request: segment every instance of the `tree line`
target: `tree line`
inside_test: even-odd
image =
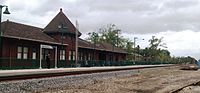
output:
[[[121,48],[125,50],[129,55],[127,56],[127,60],[129,60],[136,61],[136,56],[137,57],[143,57],[139,59],[137,59],[137,61],[155,61],[170,62],[184,63],[189,62],[196,62],[196,60],[194,58],[190,57],[172,57],[171,58],[170,53],[167,49],[167,44],[163,42],[164,37],[158,38],[156,36],[152,36],[152,38],[148,40],[149,44],[150,45],[143,49],[140,48],[140,46],[135,44],[136,43],[132,41],[128,38],[123,37],[121,33],[121,29],[120,29],[114,24],[110,24],[104,27],[99,28],[98,31],[94,32],[87,33],[89,37],[87,39],[88,41],[94,44],[101,43],[103,42],[112,44],[113,46]]]

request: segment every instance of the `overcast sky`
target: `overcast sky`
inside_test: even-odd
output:
[[[82,38],[85,38],[88,32],[97,31],[98,28],[106,25],[107,24],[117,24],[118,28],[122,29],[122,33],[124,37],[128,37],[133,40],[133,37],[138,37],[137,44],[143,47],[147,47],[148,39],[150,39],[153,35],[157,37],[164,37],[164,41],[167,45],[168,49],[171,53],[172,56],[190,56],[194,57],[198,59],[200,58],[200,0],[1,0],[0,4],[8,5],[11,15],[3,15],[3,21],[8,19],[12,21],[44,28],[59,11],[62,7],[63,11],[74,24],[77,19],[79,22],[80,30],[83,34]],[[141,40],[144,38],[146,40]]]

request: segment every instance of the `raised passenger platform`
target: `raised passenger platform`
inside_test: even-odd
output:
[[[31,69],[15,70],[0,70],[0,81],[12,80],[27,79],[35,78],[50,77],[60,76],[71,75],[87,74],[92,73],[97,73],[111,71],[129,70],[136,69],[151,68],[158,67],[162,67],[173,66],[171,65],[139,65],[135,66],[120,66],[104,67],[85,67],[69,68],[60,68],[44,69]]]

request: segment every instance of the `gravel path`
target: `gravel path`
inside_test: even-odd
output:
[[[0,93],[55,93],[169,93],[182,87],[191,84],[195,82],[200,81],[200,71],[190,71],[178,70],[181,68],[177,67],[162,67],[158,68],[150,68],[139,70],[132,70],[124,71],[110,72],[91,74],[80,75],[72,76],[66,76],[49,78],[37,79],[33,79],[16,81],[4,82],[0,82]],[[177,93],[200,93],[200,87],[198,86],[188,86]]]
[[[136,72],[138,71],[130,70],[129,71],[125,71],[109,72],[100,73],[88,74],[81,75],[69,76],[54,77],[50,78],[36,79],[23,80],[15,81],[4,82],[0,82],[0,93],[26,93],[31,92],[29,93],[38,92],[43,92],[47,91],[51,92],[56,91],[61,91],[61,93],[63,89],[70,88],[70,89],[73,88],[77,87],[90,85],[98,83],[98,81],[105,80],[113,78],[122,77],[130,76],[138,73]]]
[[[98,80],[94,83],[91,83],[87,85],[75,87],[65,87],[62,89],[45,91],[48,93],[169,93],[186,85],[188,85],[195,82],[200,81],[200,71],[188,71],[178,70],[181,68],[177,67],[165,67],[163,68],[151,68],[140,70],[139,69],[139,73],[136,75],[131,75],[122,77],[106,79],[104,80]],[[193,89],[188,90],[186,91],[190,91],[185,93],[193,93],[194,90],[195,92],[197,88],[195,87],[191,88]],[[196,92],[199,93],[200,93],[200,91]],[[179,92],[182,93],[184,92]]]

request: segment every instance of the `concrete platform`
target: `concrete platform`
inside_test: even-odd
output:
[[[15,70],[0,70],[0,78],[3,77],[10,77],[14,76],[27,75],[32,75],[36,74],[34,75],[43,74],[49,74],[60,73],[71,72],[86,71],[101,70],[106,70],[121,69],[130,69],[128,68],[136,69],[147,68],[158,67],[171,66],[169,65],[138,65],[136,66],[113,66],[109,67],[111,66],[107,67],[85,67],[69,68],[59,68],[43,69],[31,69]]]

